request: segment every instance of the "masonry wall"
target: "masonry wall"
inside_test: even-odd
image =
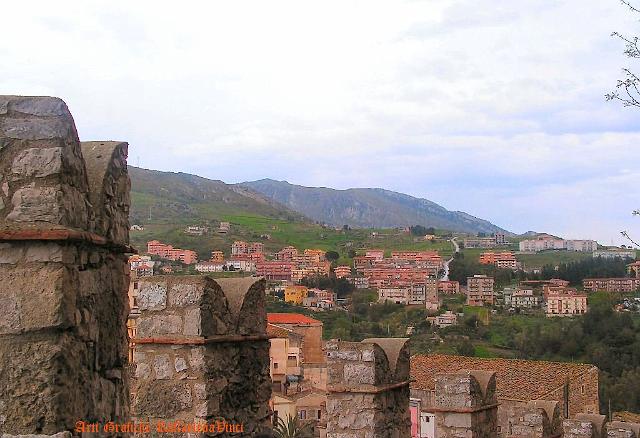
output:
[[[497,436],[497,406],[495,373],[479,371],[459,371],[459,372],[436,375],[434,412],[436,416],[436,429],[439,438],[459,437],[478,438],[493,438]]]
[[[225,422],[231,428],[221,432],[234,432],[233,436],[246,437],[270,430],[270,411],[268,402],[271,395],[271,382],[269,374],[269,342],[266,333],[266,317],[264,301],[264,281],[253,278],[216,280],[200,276],[159,276],[140,279],[138,301],[140,311],[135,342],[134,362],[136,367],[133,383],[134,398],[132,408],[134,417],[156,424],[161,421],[167,423],[179,420],[185,424]]]
[[[128,273],[126,262],[128,236],[129,180],[126,167],[127,143],[108,143],[99,147],[100,161],[85,161],[72,117],[64,102],[57,98],[0,96],[0,314],[0,434],[53,434],[73,430],[77,421],[101,422],[127,420],[129,402],[126,387],[127,334],[126,330]],[[92,202],[108,198],[108,202]]]
[[[333,341],[327,343],[328,368],[327,425],[327,438],[402,438],[410,436],[409,391],[409,351],[406,339],[388,339],[368,339],[361,343]]]
[[[578,378],[572,379],[568,384],[566,394],[564,386],[544,396],[545,399],[552,400],[557,400],[562,402],[562,413],[568,418],[572,418],[581,413],[599,413],[599,383],[598,368],[594,366],[587,372]],[[568,415],[564,414],[568,411]]]

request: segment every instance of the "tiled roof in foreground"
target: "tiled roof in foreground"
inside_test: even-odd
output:
[[[322,324],[322,322],[318,320],[311,318],[301,314],[295,313],[267,313],[267,319],[268,323],[273,324]]]
[[[542,398],[551,392],[563,386],[567,380],[571,381],[580,377],[591,370],[597,372],[597,367],[591,364],[556,362],[495,358],[489,359],[448,355],[416,355],[411,358],[411,376],[414,381],[410,386],[415,389],[428,390],[434,390],[435,384],[434,378],[436,374],[466,370],[496,371],[497,394],[499,398],[528,401]]]

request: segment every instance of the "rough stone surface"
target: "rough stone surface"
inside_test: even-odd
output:
[[[136,372],[132,390],[134,394],[132,408],[134,416],[141,419],[161,419],[165,421],[198,419],[210,422],[221,417],[232,423],[243,423],[245,432],[232,435],[249,437],[269,430],[271,383],[269,372],[269,343],[266,337],[266,315],[264,311],[264,280],[248,279],[220,282],[206,277],[196,276],[167,277],[161,276],[141,279],[140,290],[145,292],[144,307],[138,320],[137,343],[135,347],[134,360],[136,364]],[[198,344],[196,340],[222,340],[231,337],[229,341]],[[242,337],[262,335],[263,339],[242,341]]]
[[[337,438],[391,437],[401,438],[410,436],[409,399],[409,367],[409,350],[405,339],[391,339],[379,342],[376,340],[366,340],[361,343],[333,341],[327,342],[328,372],[327,425],[327,438]]]
[[[491,373],[470,370],[436,375],[435,395],[436,417],[436,429],[440,438],[450,438],[463,436],[470,438],[491,438],[497,436],[497,400],[495,390],[496,386],[495,373]],[[539,420],[532,417],[525,423],[534,423]],[[523,424],[517,424],[516,428],[524,429]]]
[[[0,404],[0,432],[5,436],[70,436],[76,421],[126,421],[128,417],[127,373],[123,372],[127,359],[127,340],[126,321],[128,310],[126,295],[129,281],[126,256],[108,246],[101,246],[89,241],[47,240],[53,229],[70,228],[84,232],[95,232],[90,194],[93,190],[113,193],[113,217],[127,215],[129,198],[118,187],[118,181],[113,181],[114,187],[101,186],[89,188],[86,168],[92,162],[85,163],[72,117],[62,99],[48,97],[0,96],[0,230],[28,231],[36,239],[0,241]],[[105,167],[122,166],[119,156],[107,159],[119,161]]]

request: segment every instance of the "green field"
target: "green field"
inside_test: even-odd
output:
[[[592,253],[587,253],[568,251],[545,251],[540,253],[530,254],[516,254],[516,258],[523,264],[523,268],[528,269],[537,268],[541,268],[545,265],[554,265],[587,259],[592,257]]]

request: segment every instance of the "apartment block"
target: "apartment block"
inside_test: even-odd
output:
[[[480,255],[479,262],[481,264],[490,264],[494,265],[499,268],[504,269],[510,269],[515,270],[518,268],[518,264],[517,260],[515,256],[512,252],[485,252]]]
[[[334,273],[337,279],[342,278],[349,277],[351,274],[351,268],[350,266],[346,266],[342,265],[344,266],[338,266],[334,268]]]
[[[225,267],[225,262],[203,261],[195,264],[195,270],[202,273],[223,272]]]
[[[533,289],[519,289],[514,291],[510,299],[510,306],[514,308],[527,309],[532,309],[540,307],[542,304],[542,297],[538,295],[535,295]],[[505,302],[506,305],[506,299]]]
[[[215,250],[214,249],[211,253],[211,256],[210,261],[213,262],[223,262],[224,260],[224,255],[223,251]]]
[[[268,280],[282,280],[291,281],[292,272],[293,266],[291,262],[274,260],[276,261],[261,261],[256,263],[256,275],[262,277]]]
[[[613,259],[617,258],[626,259],[636,259],[636,250],[608,249],[603,250],[597,250],[593,252],[593,257],[596,258]]]
[[[156,240],[147,242],[147,254],[156,255],[162,258],[174,261],[179,261],[185,264],[192,264],[197,262],[198,258],[195,251],[175,248],[171,245],[164,244]]]
[[[409,287],[383,287],[378,289],[378,296],[379,294],[378,302],[382,303],[387,301],[392,302],[398,304],[408,304],[410,299],[412,289]]]
[[[249,245],[247,242],[243,241],[235,241],[232,245],[231,250],[231,254],[232,256],[236,255],[240,255],[247,254]]]
[[[569,292],[549,294],[547,298],[546,312],[546,316],[550,317],[559,316],[572,316],[585,314],[588,310],[587,295],[572,291]]]
[[[542,236],[538,236],[537,238],[524,240],[519,243],[519,250],[522,252],[538,252],[546,250],[558,250],[565,249],[565,241],[562,239],[547,235]]]
[[[463,239],[464,248],[493,248],[498,246],[495,238],[491,237],[485,237],[481,238],[467,238]]]
[[[378,249],[369,249],[371,250],[366,250],[365,255],[365,257],[371,258],[377,260],[382,260],[384,257],[384,250]]]
[[[585,252],[593,252],[597,249],[598,245],[596,241],[592,240],[566,240],[565,243],[566,248],[568,251]]]
[[[433,311],[437,311],[440,307],[440,301],[438,293],[438,285],[439,281],[435,278],[426,278],[425,281],[425,304],[426,310]]]
[[[421,283],[411,284],[411,290],[408,304],[415,305],[424,305],[426,298],[425,284]]]
[[[458,294],[460,291],[460,286],[458,281],[440,280],[438,283],[438,292],[445,295],[452,294]]]
[[[475,275],[475,276],[467,278],[467,305],[474,306],[491,306],[495,305],[494,278],[483,275]]]
[[[583,280],[583,287],[585,291],[596,292],[600,291],[604,292],[619,293],[623,293],[634,292],[640,289],[640,278],[591,278]]]
[[[296,257],[298,256],[298,251],[295,247],[291,246],[288,246],[283,248],[283,249],[276,253],[274,255],[275,260],[280,261],[291,261]]]

